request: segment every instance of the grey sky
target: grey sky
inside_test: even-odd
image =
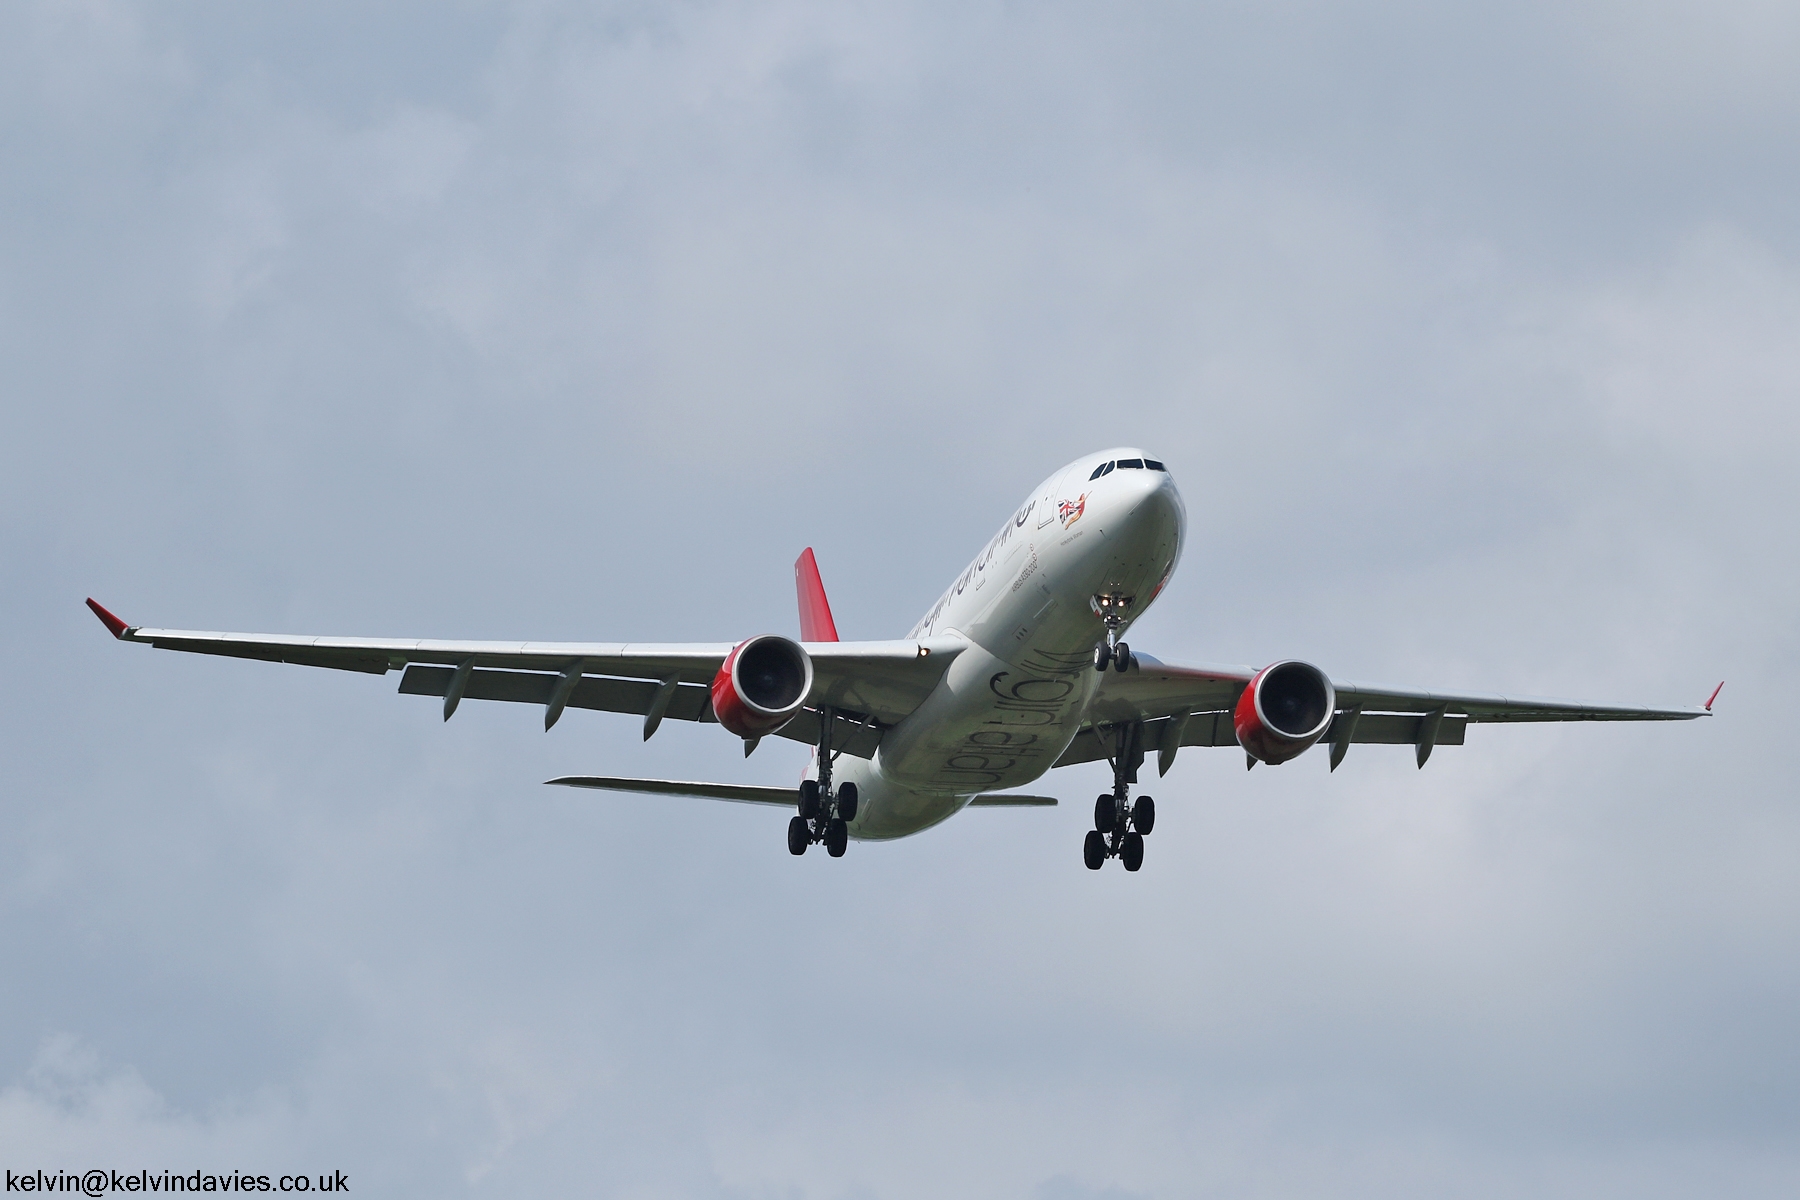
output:
[[[1777,4],[1337,5],[156,5],[22,1],[0,10],[0,616],[0,1166],[347,1172],[360,1195],[788,1197],[1790,1196],[1800,1187],[1800,815],[1785,734],[1797,670],[1800,338],[1800,9]],[[904,632],[1039,477],[1076,454],[1123,440],[1154,447],[1177,474],[1193,520],[1183,566],[1132,642],[1164,658],[1245,663],[1303,655],[1337,675],[1645,703],[1696,703],[1724,676],[1719,719],[1675,728],[1481,729],[1416,772],[1406,751],[1359,747],[1334,776],[1320,757],[1246,775],[1236,753],[1188,751],[1166,781],[1144,872],[1087,874],[1078,856],[1095,770],[1054,772],[1058,811],[970,813],[914,839],[791,860],[778,814],[713,803],[561,794],[538,781],[574,770],[785,783],[804,755],[672,725],[643,746],[633,720],[466,703],[452,723],[387,680],[117,647],[79,603],[91,593],[135,623],[338,634],[720,640],[795,628],[790,563],[814,545],[845,637]]]

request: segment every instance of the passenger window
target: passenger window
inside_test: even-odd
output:
[[[1089,478],[1090,481],[1096,480],[1108,471],[1113,465],[1109,462],[1103,462],[1094,469]]]
[[[1144,462],[1146,467],[1153,470],[1166,472],[1166,468],[1163,462],[1151,459],[1145,459]]]
[[[1144,465],[1144,460],[1140,459],[1126,459],[1117,461],[1117,467],[1121,469],[1142,469]]]

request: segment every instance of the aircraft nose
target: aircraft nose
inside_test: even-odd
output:
[[[1114,507],[1121,513],[1134,515],[1147,508],[1155,510],[1168,508],[1175,499],[1175,491],[1171,477],[1166,471],[1144,469],[1115,471],[1110,482],[1115,495]]]
[[[1159,529],[1174,529],[1178,538],[1179,531],[1185,523],[1185,512],[1183,503],[1170,475],[1166,472],[1156,472],[1154,485],[1148,488],[1138,503],[1138,511],[1148,516]]]
[[[1184,506],[1168,472],[1146,469],[1115,470],[1107,478],[1100,499],[1100,522],[1111,537],[1129,530],[1161,537],[1170,529],[1179,530],[1184,523]]]

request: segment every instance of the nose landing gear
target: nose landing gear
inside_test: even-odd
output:
[[[1142,722],[1114,726],[1114,753],[1109,759],[1114,771],[1114,789],[1097,797],[1094,814],[1094,829],[1086,834],[1082,859],[1089,870],[1099,870],[1109,857],[1118,857],[1127,871],[1136,872],[1143,866],[1144,836],[1152,831],[1155,821],[1155,806],[1152,797],[1143,796],[1131,801],[1128,787],[1136,782],[1137,770],[1146,755],[1142,746]]]
[[[1135,667],[1135,661],[1127,644],[1116,640],[1134,602],[1135,596],[1111,593],[1092,596],[1090,603],[1092,609],[1101,619],[1106,629],[1106,640],[1096,647],[1094,662],[1096,672],[1104,672],[1110,664],[1121,674]]]
[[[834,790],[831,782],[832,766],[835,758],[830,745],[834,713],[830,707],[820,709],[820,737],[818,745],[819,779],[802,781],[798,788],[797,813],[790,821],[787,834],[788,849],[792,855],[802,855],[813,843],[823,843],[830,857],[842,857],[847,850],[848,824],[856,818],[859,805],[858,789],[855,783],[847,782]]]
[[[1112,636],[1109,632],[1109,640],[1096,647],[1094,659],[1096,671],[1103,673],[1110,665],[1123,674],[1137,665],[1127,643],[1122,642],[1114,643],[1110,640]]]

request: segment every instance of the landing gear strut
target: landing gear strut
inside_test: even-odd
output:
[[[820,731],[818,746],[818,780],[803,780],[798,789],[797,815],[790,820],[787,837],[790,854],[801,856],[812,843],[823,843],[829,855],[840,858],[846,852],[848,840],[848,823],[855,819],[859,805],[857,785],[848,781],[834,790],[831,781],[832,767],[836,756],[831,749],[831,736],[835,710],[822,706],[819,711]]]
[[[1084,864],[1091,870],[1099,870],[1109,857],[1118,857],[1127,871],[1135,872],[1142,867],[1145,835],[1152,831],[1155,821],[1155,806],[1152,797],[1142,796],[1132,802],[1128,792],[1144,759],[1142,722],[1133,722],[1113,726],[1113,754],[1109,757],[1114,773],[1113,791],[1097,796],[1094,815],[1094,829],[1086,835],[1083,852]]]

